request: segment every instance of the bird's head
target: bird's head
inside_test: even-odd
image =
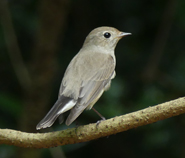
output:
[[[114,50],[116,46],[116,45],[121,38],[127,35],[131,35],[131,33],[122,32],[116,29],[117,28],[109,27],[98,27],[90,32],[88,36],[86,38],[83,47],[91,46],[94,47],[100,47],[109,50]]]

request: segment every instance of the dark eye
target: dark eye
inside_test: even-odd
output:
[[[112,35],[108,32],[105,32],[104,35],[105,38],[110,38],[111,36]]]

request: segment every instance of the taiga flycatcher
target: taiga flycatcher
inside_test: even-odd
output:
[[[101,96],[105,90],[106,90],[110,87],[111,81],[115,76],[115,67],[116,63],[114,51],[115,47],[118,42],[123,36],[130,35],[131,33],[120,32],[120,31],[112,27],[98,27],[90,32],[86,38],[84,43],[82,47],[78,53],[71,61],[66,70],[60,87],[58,99],[54,105],[44,118],[39,122],[36,128],[38,131],[38,129],[50,127],[55,121],[58,117],[61,124],[63,121],[63,114],[70,109],[70,113],[66,121],[66,125],[70,125],[85,109],[91,109],[93,106]]]

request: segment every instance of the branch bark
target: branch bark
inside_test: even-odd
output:
[[[4,144],[11,145],[28,148],[49,148],[63,145],[72,144],[89,141],[121,132],[126,131],[130,129],[149,124],[162,120],[175,116],[185,113],[185,97],[183,97],[178,99],[164,103],[138,111],[134,112],[124,115],[115,117],[102,122],[98,125],[95,123],[77,127],[79,128],[71,128],[64,130],[55,132],[43,133],[27,133],[19,131],[7,129],[0,129],[0,144]]]

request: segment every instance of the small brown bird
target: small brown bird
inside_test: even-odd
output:
[[[61,124],[63,121],[63,114],[70,109],[70,113],[66,121],[66,125],[70,125],[82,112],[86,109],[90,110],[97,101],[101,96],[105,90],[106,90],[110,87],[111,81],[115,76],[115,67],[116,63],[114,51],[115,47],[118,42],[122,37],[128,35],[132,35],[129,33],[121,32],[115,28],[111,27],[98,27],[90,32],[86,38],[84,43],[82,47],[78,53],[71,61],[67,68],[65,73],[60,87],[58,99],[54,105],[44,118],[39,122],[36,128],[38,130],[42,128],[46,128],[52,126],[52,125],[58,117]]]

